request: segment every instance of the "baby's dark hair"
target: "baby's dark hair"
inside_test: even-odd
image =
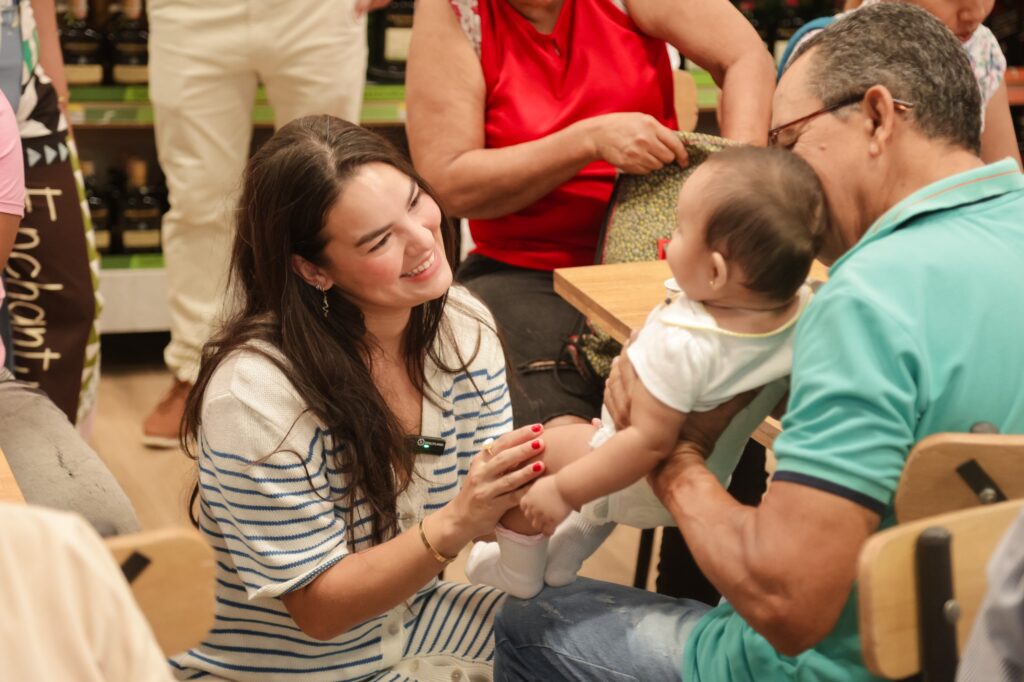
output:
[[[715,173],[708,194],[714,207],[708,218],[706,235],[707,245],[741,267],[746,279],[744,286],[773,300],[784,301],[794,296],[807,277],[812,263],[822,245],[828,222],[825,200],[817,175],[805,161],[792,152],[780,149],[751,147],[727,148],[710,156],[702,167]]]

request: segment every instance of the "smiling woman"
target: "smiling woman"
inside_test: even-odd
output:
[[[452,270],[445,257],[446,251],[441,232],[442,215],[437,203],[417,182],[392,165],[378,162],[364,165],[355,172],[328,213],[324,227],[324,234],[327,240],[319,265],[296,254],[292,261],[303,280],[314,286],[326,290],[337,286],[339,291],[364,311],[395,311],[399,318],[406,316],[415,305],[443,296],[452,282]]]
[[[430,191],[403,156],[375,134],[339,119],[318,115],[283,126],[252,158],[245,174],[230,268],[240,301],[236,311],[205,348],[199,377],[188,401],[183,429],[184,447],[198,461],[197,521],[218,554],[216,626],[202,644],[171,661],[182,679],[201,672],[228,679],[350,680],[392,671],[394,680],[491,676],[492,616],[504,595],[497,590],[437,581],[437,572],[473,538],[490,533],[501,514],[518,503],[525,485],[543,471],[539,424],[506,434],[512,422],[503,354],[488,313],[465,290],[451,287],[452,230]]]

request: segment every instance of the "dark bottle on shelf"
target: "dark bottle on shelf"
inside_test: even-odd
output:
[[[148,167],[144,160],[132,157],[127,163],[128,189],[121,202],[119,227],[120,245],[124,253],[152,253],[161,251],[160,229],[162,210],[158,195],[147,183]]]
[[[85,193],[94,231],[96,248],[102,254],[117,253],[112,237],[111,224],[111,214],[108,202],[97,190],[95,182],[95,168],[93,162],[88,160],[82,160],[81,167],[84,179]]]
[[[769,49],[769,41],[768,34],[765,23],[760,18],[755,0],[740,0],[737,6],[741,13],[754,28],[765,45],[766,49]]]
[[[148,83],[148,26],[142,6],[142,0],[123,0],[120,13],[112,15],[108,37],[111,66],[111,81],[116,84],[128,85]]]
[[[777,65],[780,62],[790,39],[805,22],[800,11],[800,0],[784,0],[779,17],[776,23],[774,33],[773,54]]]
[[[381,82],[402,83],[405,77],[405,67],[412,30],[414,0],[393,0],[387,7],[368,13],[368,64],[367,75],[370,80]]]
[[[103,82],[102,35],[90,26],[88,19],[88,0],[70,0],[66,10],[60,15],[58,24],[61,48],[64,62],[67,82],[72,85],[97,85]]]

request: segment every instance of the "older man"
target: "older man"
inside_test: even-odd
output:
[[[710,413],[689,423],[694,447],[682,448],[658,473],[654,485],[678,523],[701,568],[728,601],[713,610],[591,581],[543,592],[532,602],[509,599],[497,623],[497,679],[673,679],[696,680],[871,680],[860,655],[854,583],[858,553],[871,532],[892,524],[892,500],[907,454],[917,440],[939,431],[966,431],[975,421],[990,421],[1006,432],[1024,433],[1024,356],[1019,347],[1024,334],[1024,177],[1012,160],[985,166],[978,157],[980,127],[978,91],[965,55],[953,35],[929,14],[904,4],[869,7],[838,22],[815,38],[798,55],[776,91],[771,139],[803,156],[819,173],[830,204],[833,234],[821,258],[832,263],[830,278],[799,322],[789,407],[775,450],[779,462],[771,488],[758,508],[744,508],[731,499],[708,471],[700,454],[727,415]]]

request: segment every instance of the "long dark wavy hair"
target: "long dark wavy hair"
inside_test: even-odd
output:
[[[322,314],[322,293],[302,279],[292,268],[293,253],[317,265],[324,265],[325,221],[347,181],[366,163],[389,164],[418,183],[422,190],[437,201],[435,194],[404,157],[385,139],[359,126],[328,115],[303,117],[284,126],[253,155],[244,173],[231,258],[229,289],[238,300],[222,326],[204,348],[197,380],[188,398],[181,429],[182,446],[188,456],[198,460],[203,395],[215,371],[230,354],[240,349],[263,354],[285,374],[315,417],[325,426],[335,445],[335,466],[345,472],[352,494],[364,497],[374,513],[371,532],[375,543],[388,539],[397,527],[396,498],[409,485],[413,472],[414,457],[399,422],[372,380],[371,354],[373,339],[367,335],[362,311],[334,287],[327,292],[330,315]],[[436,405],[441,399],[425,385],[425,368],[428,358],[445,372],[465,371],[480,345],[465,360],[444,317],[447,295],[413,307],[403,340],[406,370],[413,385]],[[442,212],[442,239],[449,264],[454,267],[454,230]],[[456,350],[457,366],[449,367],[438,352],[440,347]],[[188,507],[195,523],[195,505],[199,492],[195,486]],[[254,341],[271,345],[278,353],[264,352]]]

